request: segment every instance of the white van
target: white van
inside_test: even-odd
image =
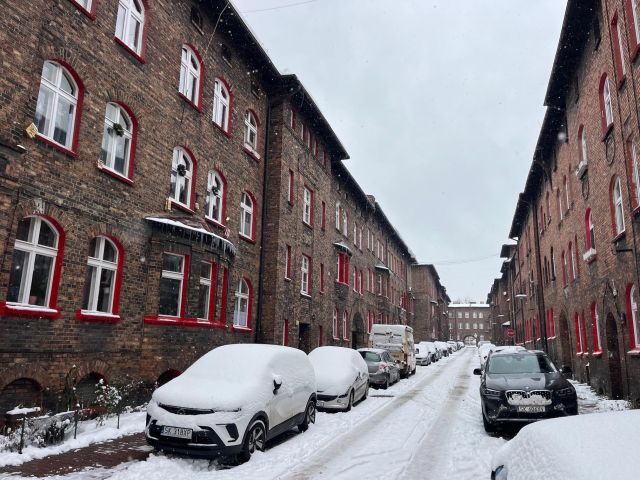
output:
[[[400,325],[373,324],[369,340],[369,348],[380,348],[388,351],[401,370],[401,376],[405,378],[414,373],[416,369],[416,363],[414,342],[413,335],[413,330],[410,326]]]

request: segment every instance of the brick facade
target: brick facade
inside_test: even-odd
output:
[[[470,303],[466,304],[456,303],[450,303],[448,307],[449,339],[474,344],[478,341],[493,341],[493,335],[489,305],[480,303]]]

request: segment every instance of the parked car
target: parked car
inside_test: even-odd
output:
[[[525,426],[515,437],[497,450],[493,456],[491,479],[496,480],[537,479],[560,480],[606,479],[627,479],[638,478],[638,464],[627,459],[636,458],[638,445],[640,445],[640,411],[636,410],[600,413],[553,419]]]
[[[428,349],[431,355],[431,359],[432,363],[438,361],[440,358],[440,354],[434,343],[435,342],[426,341],[424,342],[419,342],[422,344]]]
[[[427,346],[422,344],[422,342],[415,345],[416,365],[427,366],[431,364],[431,354]]]
[[[449,345],[450,353],[452,353],[458,350],[457,342],[450,340],[446,342]]]
[[[488,356],[492,350],[495,346],[494,344],[490,343],[485,343],[479,347],[478,350],[478,354],[480,362],[481,368],[483,368]]]
[[[490,354],[484,369],[476,368],[473,373],[481,376],[480,392],[484,427],[487,432],[493,432],[501,425],[512,423],[525,423],[552,417],[574,415],[578,413],[576,389],[562,374],[570,374],[570,369],[566,366],[561,374],[543,351],[516,351],[509,351]]]
[[[349,348],[330,346],[323,346],[315,349],[309,353],[309,358],[314,370],[317,383],[317,408],[325,410],[337,410],[350,411],[355,401],[367,399],[369,387],[369,372],[367,364],[356,350]]]
[[[387,350],[395,362],[399,364],[402,377],[407,377],[415,372],[416,368],[415,350],[413,336],[413,330],[410,326],[400,325],[374,324],[373,323],[369,340],[369,348],[381,348]]]
[[[464,342],[459,341],[457,342],[458,348],[459,350],[465,347],[465,346]]]
[[[367,365],[369,373],[369,381],[371,385],[385,389],[400,380],[400,368],[387,351],[383,349],[373,349],[363,348],[358,350],[360,354],[365,361]]]
[[[310,423],[315,423],[316,409],[316,383],[314,370],[306,355],[300,350],[282,346],[254,344],[230,344],[213,349],[196,361],[179,376],[155,390],[148,405],[145,432],[147,442],[154,447],[168,452],[203,458],[211,458],[221,455],[237,455],[241,461],[247,461],[255,450],[264,450],[266,441],[296,426],[301,431],[307,430]]]
[[[444,342],[439,341],[435,341],[434,343],[437,349],[440,351],[441,357],[445,357],[449,356],[449,350],[448,345]]]

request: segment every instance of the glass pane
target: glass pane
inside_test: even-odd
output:
[[[126,170],[128,161],[129,149],[129,139],[125,137],[115,137],[115,157],[113,166],[114,170],[126,176],[128,173]]]
[[[170,197],[175,199],[176,197],[176,192],[177,172],[173,170],[172,170],[171,174],[171,178],[170,183],[171,181],[170,188]]]
[[[34,121],[39,133],[48,136],[51,134],[49,132],[51,123],[51,118],[53,107],[53,93],[47,88],[41,85],[39,93]]]
[[[198,304],[198,311],[197,318],[208,319],[209,301],[209,296],[210,288],[208,285],[200,284]]]
[[[187,95],[186,84],[187,86],[187,74],[185,65],[181,65],[180,72],[179,87],[179,91],[185,95]]]
[[[62,75],[61,76],[60,89],[65,92],[73,96],[75,96],[75,89],[74,84],[71,79],[67,73],[63,71]]]
[[[182,273],[182,268],[183,258],[184,257],[170,254],[164,254],[163,259],[163,270],[168,271]]]
[[[142,14],[142,6],[139,0],[134,0],[133,2],[135,10],[140,14]]]
[[[51,62],[45,62],[43,66],[42,77],[50,82],[55,84],[56,80],[56,77],[59,67],[55,64]]]
[[[103,268],[101,274],[100,283],[98,293],[98,297],[97,310],[101,312],[110,313],[111,311],[111,301],[113,293],[113,288],[115,275],[115,271]]]
[[[110,126],[107,124],[105,124],[103,133],[103,137],[101,150],[100,159],[106,166],[112,167],[111,162],[111,155],[113,148],[113,136],[109,132]]]
[[[197,77],[193,76],[189,76],[191,77],[191,82],[190,86],[189,95],[190,100],[194,103],[196,103],[197,97],[196,99],[197,85]]]
[[[249,291],[248,286],[244,280],[241,280],[239,284],[238,293],[241,294],[248,295]]]
[[[205,262],[201,262],[200,275],[200,277],[207,279],[211,279],[211,264]]]
[[[139,48],[140,24],[137,20],[131,18],[131,22],[129,30],[129,38],[127,43],[135,50],[138,51]]]
[[[51,257],[40,255],[36,255],[32,277],[31,288],[29,295],[28,303],[32,305],[46,306],[48,289],[50,282],[53,264],[53,257]]]
[[[53,229],[45,221],[40,221],[40,228],[38,242],[39,245],[56,248],[57,235]]]
[[[99,258],[99,245],[98,238],[94,238],[90,240],[89,251],[88,256],[94,258]]]
[[[13,258],[13,262],[11,268],[9,282],[7,297],[7,301],[12,302],[21,302],[23,297],[22,293],[26,282],[27,274],[27,270],[29,255],[25,252],[19,250],[15,250]]]
[[[32,223],[35,219],[32,217],[27,217],[20,220],[18,225],[16,237],[18,240],[27,241],[32,241],[31,237],[31,231]]]
[[[248,212],[244,212],[244,216],[243,233],[247,236],[251,236],[252,224],[251,218],[251,214]]]
[[[70,146],[70,135],[73,123],[73,121],[75,106],[67,100],[62,98],[58,98],[58,108],[56,114],[54,136],[53,134],[53,139],[62,145],[66,146]]]
[[[179,301],[181,280],[162,278],[160,282],[159,305],[159,314],[161,315],[178,316],[179,308]]]
[[[124,40],[124,28],[126,17],[127,12],[125,8],[121,5],[119,5],[117,17],[116,28],[116,36],[122,40]]]
[[[182,177],[178,183],[179,193],[178,201],[181,203],[186,205],[188,200],[187,198],[188,192],[189,179],[186,177]]]
[[[104,245],[103,260],[115,263],[117,260],[117,251],[114,246],[111,242],[105,239],[104,240]]]
[[[107,119],[114,123],[118,122],[119,114],[119,107],[112,103],[108,103],[106,107],[106,115],[105,113],[106,119]]]
[[[97,267],[89,266],[86,273],[83,300],[83,309],[88,310],[93,310],[95,285],[96,283]]]

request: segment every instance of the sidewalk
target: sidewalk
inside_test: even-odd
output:
[[[138,433],[113,440],[94,444],[87,447],[27,462],[21,465],[11,466],[0,468],[0,478],[11,478],[6,475],[13,475],[43,477],[55,475],[63,475],[98,467],[105,468],[112,468],[122,463],[136,460],[141,461],[145,460],[152,449],[146,444],[144,433]]]

